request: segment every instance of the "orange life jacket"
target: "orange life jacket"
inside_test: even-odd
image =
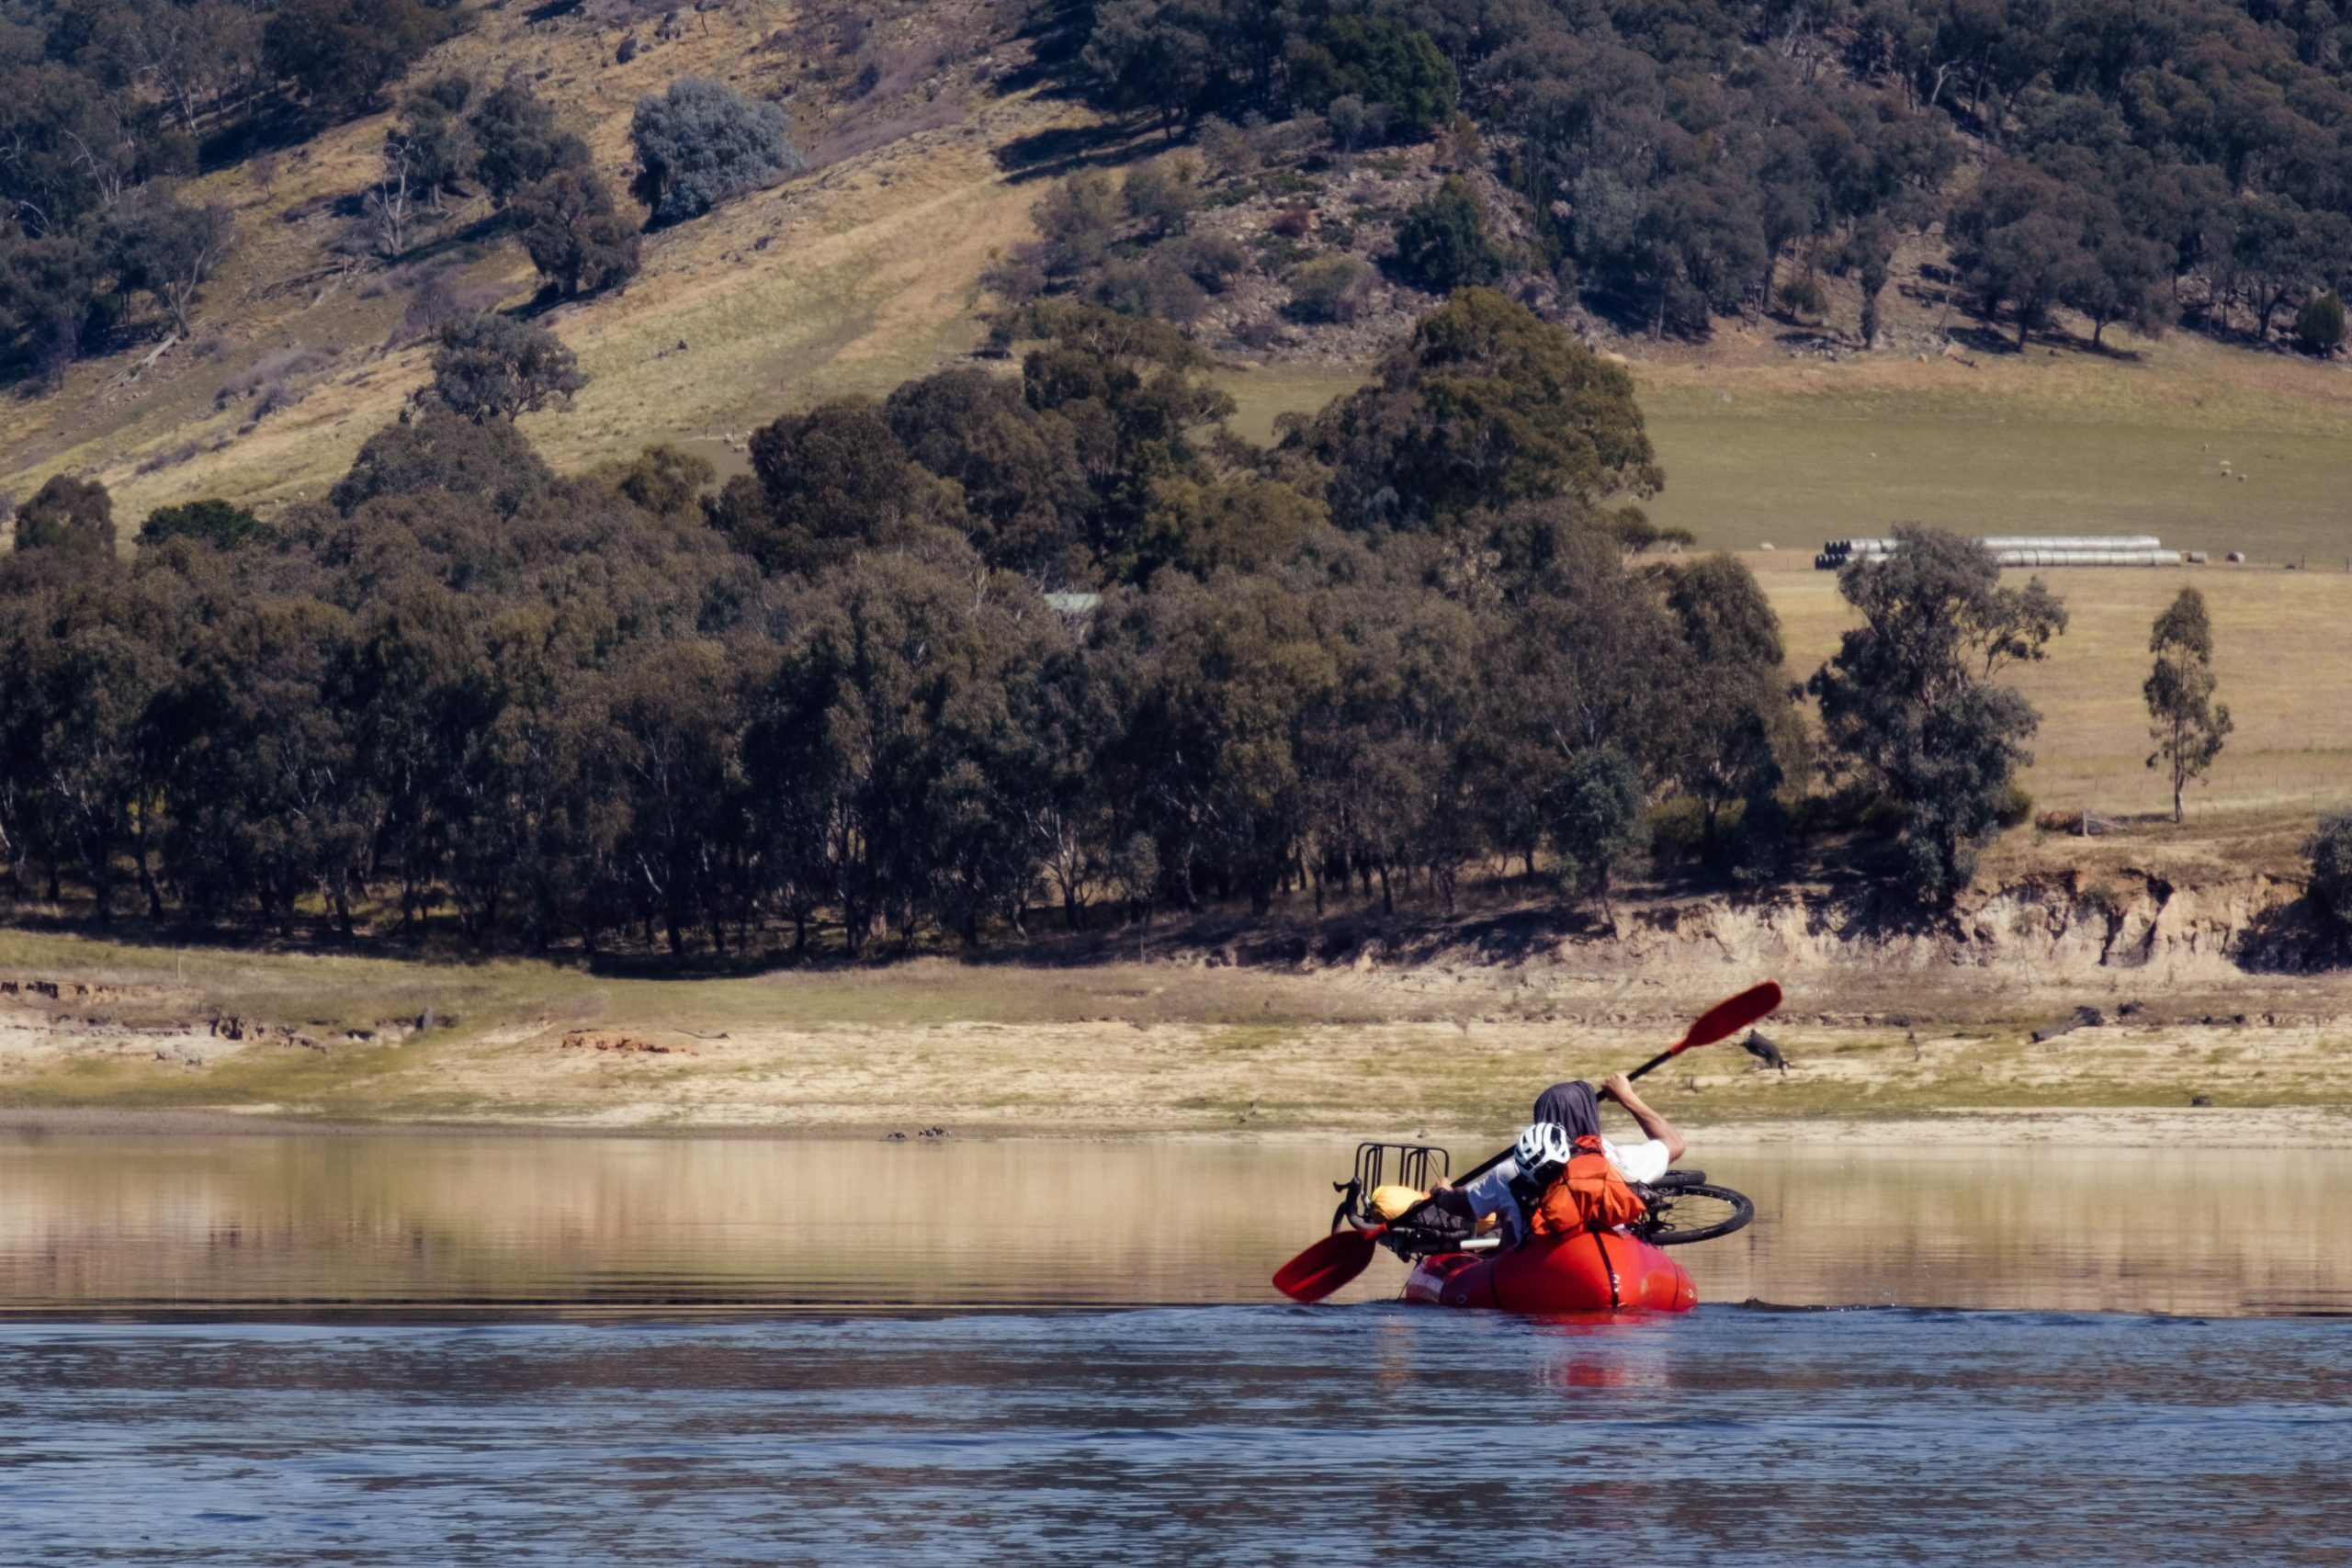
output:
[[[1634,1223],[1646,1213],[1646,1205],[1603,1154],[1599,1138],[1588,1135],[1576,1140],[1576,1152],[1563,1172],[1544,1193],[1530,1219],[1531,1230],[1539,1236],[1596,1228],[1608,1229]]]

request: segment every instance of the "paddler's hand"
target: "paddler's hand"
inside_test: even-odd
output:
[[[1633,1090],[1630,1077],[1623,1072],[1610,1075],[1599,1090],[1599,1098],[1612,1100],[1623,1105],[1637,1098]]]

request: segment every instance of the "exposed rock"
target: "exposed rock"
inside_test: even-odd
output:
[[[2030,1038],[2033,1043],[2042,1043],[2079,1029],[2103,1027],[2106,1022],[2105,1015],[2096,1007],[2078,1006],[2067,1021],[2049,1028],[2033,1032]]]
[[[571,1031],[563,1034],[560,1048],[628,1054],[666,1055],[695,1055],[690,1047],[659,1042],[622,1033],[591,1031]]]
[[[0,980],[0,996],[43,998],[52,1000],[108,1001],[121,999],[124,994],[119,987],[92,983],[40,979],[15,980]]]
[[[2165,980],[2223,979],[2246,972],[2301,972],[2333,963],[2333,946],[2301,903],[2302,888],[2291,881],[2259,874],[2184,887],[2147,872],[2124,870],[2099,874],[2094,882],[2076,871],[2041,874],[1964,897],[1949,914],[1927,914],[1885,896],[1781,891],[1751,897],[1714,897],[1656,909],[1618,908],[1614,930],[1557,942],[1559,954],[1586,962],[1605,954],[1637,963],[1713,958],[1731,964],[1793,968],[1853,964],[1881,969],[2027,964],[2045,977],[2124,968],[2150,969]]]

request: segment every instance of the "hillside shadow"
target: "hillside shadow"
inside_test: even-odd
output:
[[[1092,18],[1093,6],[1085,0],[1057,0],[1036,7],[1015,39],[1032,45],[1030,60],[997,77],[997,89],[1007,96],[1032,91],[1054,97],[1076,97],[1079,92],[1071,80]]]
[[[271,111],[258,112],[210,130],[198,140],[197,149],[198,172],[210,174],[259,156],[288,152],[301,146],[326,130],[331,122],[326,116],[283,104]]]
[[[2352,954],[2352,947],[2316,899],[2307,894],[2259,912],[2249,920],[2231,961],[2248,974],[2314,974],[2341,967]]]
[[[2018,353],[2014,333],[1971,317],[1964,322],[1957,322],[1948,328],[1945,335],[1954,345],[1970,354],[1995,356],[2004,355],[2016,356]]]
[[[1063,176],[1082,168],[1113,165],[1127,162],[1135,156],[1137,133],[1128,125],[1114,121],[1081,127],[1056,127],[1013,139],[994,148],[992,155],[1012,184],[1021,184]]]

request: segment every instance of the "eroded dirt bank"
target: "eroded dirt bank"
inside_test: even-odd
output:
[[[16,1112],[222,1111],[306,1119],[598,1127],[704,1127],[921,1135],[1467,1132],[1509,1124],[1541,1083],[1624,1067],[1652,1054],[1708,1000],[1769,976],[1787,987],[1788,1004],[1765,1028],[1789,1063],[1781,1072],[1730,1042],[1682,1059],[1654,1080],[1672,1115],[1717,1127],[1930,1118],[1982,1131],[2018,1112],[2277,1111],[2292,1139],[2335,1138],[2352,1107],[2352,981],[2285,881],[2258,875],[2184,886],[2153,874],[2063,873],[1994,888],[1935,921],[1843,891],[1621,906],[1606,921],[1519,908],[1420,925],[1336,920],[1292,930],[1170,932],[1156,955],[1082,964],[925,960],[877,968],[687,981],[617,979],[541,964],[451,966],[387,961],[109,948],[67,937],[13,937],[0,973],[0,1105]]]

